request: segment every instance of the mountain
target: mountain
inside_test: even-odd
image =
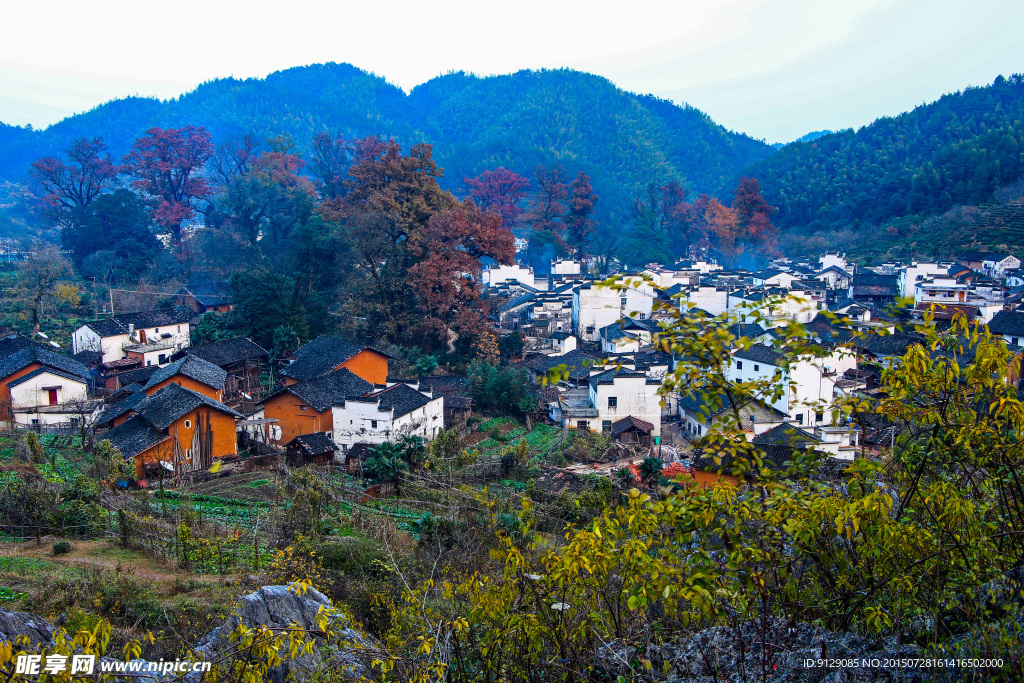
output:
[[[998,77],[991,86],[968,88],[895,117],[880,118],[868,126],[826,134],[811,141],[793,143],[741,171],[758,179],[765,198],[780,209],[774,220],[781,228],[799,232],[803,236],[813,232],[881,224],[904,217],[938,215],[957,205],[978,205],[989,201],[997,190],[1018,180],[1024,172],[1024,76],[1015,75],[1008,78]]]
[[[746,136],[725,130],[697,109],[621,90],[605,78],[569,70],[522,71],[511,75],[483,77],[458,72],[432,79],[407,94],[380,77],[348,65],[331,63],[287,69],[262,79],[218,79],[203,84],[191,92],[169,101],[134,97],[113,101],[39,131],[0,126],[0,179],[23,180],[32,160],[47,154],[58,154],[76,136],[101,136],[117,158],[149,127],[206,126],[217,140],[251,131],[261,136],[290,135],[301,153],[307,150],[312,135],[325,130],[352,137],[374,133],[397,139],[406,146],[422,141],[431,143],[450,189],[461,188],[464,178],[501,165],[530,177],[537,164],[561,164],[570,178],[581,170],[590,174],[599,197],[599,219],[624,220],[635,190],[651,181],[685,180],[692,191],[714,192],[749,164],[771,154],[770,146]]]

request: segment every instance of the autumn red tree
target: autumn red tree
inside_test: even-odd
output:
[[[503,264],[512,264],[515,254],[514,237],[511,231],[502,225],[500,216],[494,212],[481,210],[470,198],[459,205],[430,217],[424,245],[426,256],[409,270],[409,280],[422,303],[424,327],[443,341],[447,341],[450,332],[457,334],[479,334],[484,331],[485,313],[480,299],[481,287],[478,275],[483,257],[490,257]]]
[[[523,210],[520,205],[530,188],[529,180],[516,172],[500,167],[494,171],[485,171],[475,178],[465,180],[470,194],[482,209],[498,213],[502,218],[503,225],[510,230],[516,229]]]
[[[355,148],[352,142],[339,135],[335,136],[327,132],[322,132],[313,137],[311,144],[312,150],[309,167],[318,191],[323,198],[341,197],[345,194],[349,178],[348,173],[354,159]]]
[[[42,203],[47,217],[58,223],[66,223],[70,212],[77,207],[85,207],[116,181],[118,170],[100,137],[90,139],[77,137],[65,151],[65,160],[51,156],[43,157],[32,163],[30,172],[34,180],[39,183],[43,193]]]
[[[744,241],[752,248],[763,253],[770,253],[774,251],[776,245],[777,231],[771,222],[770,217],[776,210],[762,197],[757,179],[750,177],[742,177],[739,182],[731,205],[736,214],[738,225]]]
[[[559,167],[555,167],[549,170],[540,164],[535,171],[536,191],[529,210],[524,218],[525,222],[535,230],[549,232],[556,236],[563,245],[561,234],[564,227],[562,221],[566,208],[566,200],[568,196],[568,186],[564,181],[563,170]]]
[[[733,209],[724,205],[716,198],[711,198],[708,202],[708,206],[704,217],[711,235],[713,244],[724,259],[730,263],[734,262],[744,250],[737,214]]]
[[[194,216],[196,203],[212,193],[212,186],[201,174],[203,167],[214,152],[211,136],[204,128],[189,125],[178,129],[151,128],[133,144],[131,151],[123,157],[124,171],[134,178],[132,187],[156,199],[156,206],[153,216],[157,223],[172,231],[174,242],[180,242],[182,224]]]
[[[581,171],[570,185],[569,204],[564,217],[566,241],[581,261],[585,259],[587,252],[589,240],[594,231],[595,224],[592,218],[594,207],[598,199],[592,188],[589,176]]]

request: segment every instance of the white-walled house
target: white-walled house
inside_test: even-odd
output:
[[[491,288],[512,280],[537,290],[545,290],[547,286],[546,279],[536,279],[533,269],[518,264],[506,265],[497,264],[487,269],[482,272],[482,282],[485,287]]]
[[[853,272],[848,268],[848,264],[844,254],[833,254],[827,253],[819,258],[820,269],[824,270],[834,266],[844,271]]]
[[[17,425],[36,428],[49,425],[78,426],[82,420],[89,422],[101,407],[101,400],[89,398],[88,392],[90,380],[88,368],[74,359],[50,351],[37,345],[32,344],[0,358],[0,425],[7,428]]]
[[[908,298],[915,297],[917,284],[923,281],[945,276],[949,270],[949,264],[942,264],[935,262],[914,262],[898,271],[898,283],[902,298]]]
[[[782,354],[772,348],[761,345],[754,345],[749,348],[735,351],[729,367],[729,378],[733,383],[769,379],[786,385],[780,397],[768,403],[798,425],[811,427],[832,424],[831,408],[836,379],[842,376],[845,371],[856,367],[856,357],[847,349],[837,348],[830,356],[822,358],[808,357],[791,361],[788,368],[783,368]]]
[[[576,335],[585,341],[591,342],[598,341],[600,329],[616,322],[621,318],[626,316],[635,317],[641,320],[650,319],[656,294],[652,285],[637,278],[619,277],[616,282],[622,289],[598,283],[585,283],[573,288],[572,313],[573,327]]]
[[[443,396],[421,391],[404,383],[399,383],[363,396],[346,398],[340,405],[332,405],[332,440],[345,452],[357,443],[377,444],[396,440],[406,436],[419,436],[427,441],[432,440],[444,427]]]
[[[581,265],[578,261],[570,259],[558,259],[550,263],[550,273],[553,275],[581,275]]]
[[[1007,343],[1017,346],[1024,346],[1024,312],[1018,311],[1002,311],[994,315],[988,325],[991,334],[999,336],[1004,339]]]
[[[650,435],[658,438],[661,434],[661,398],[658,392],[661,382],[646,375],[626,367],[612,368],[601,371],[594,369],[589,379],[589,393],[590,401],[598,413],[597,421],[589,427],[594,431],[610,432],[612,423],[626,417],[631,416],[655,425]]]
[[[175,352],[190,345],[190,326],[187,318],[174,311],[159,310],[138,313],[118,314],[101,320],[89,321],[74,331],[72,335],[73,354],[85,351],[102,352],[101,362],[106,363],[129,357],[136,357],[143,365],[166,365]]]
[[[729,305],[729,293],[728,288],[703,285],[686,288],[682,290],[677,298],[678,304],[682,309],[687,303],[692,307],[700,309],[713,316],[717,316],[727,312]]]
[[[551,405],[551,418],[564,427],[610,433],[614,422],[630,416],[654,425],[650,436],[661,437],[661,396],[657,393],[662,381],[624,366],[605,368],[592,368],[587,389],[571,390],[560,395],[557,403]]]

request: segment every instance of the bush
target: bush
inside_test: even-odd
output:
[[[321,564],[325,570],[342,573],[354,576],[383,577],[390,575],[390,567],[383,552],[372,542],[366,539],[349,537],[343,541],[325,544],[320,550],[320,556]]]
[[[98,584],[94,601],[94,605],[99,613],[108,618],[112,623],[128,628],[153,628],[158,624],[161,613],[160,606],[148,587],[137,581],[119,568],[112,577],[106,578]]]
[[[53,545],[52,550],[52,554],[55,556],[59,556],[67,554],[71,552],[73,548],[69,541],[59,541]]]

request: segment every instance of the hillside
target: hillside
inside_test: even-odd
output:
[[[23,180],[30,162],[44,154],[56,154],[76,136],[102,136],[116,157],[128,149],[132,141],[150,126],[173,127],[189,124],[206,126],[217,139],[250,131],[266,137],[282,134],[291,135],[300,153],[306,150],[312,134],[326,130],[356,137],[373,133],[395,138],[406,145],[422,141],[432,143],[450,189],[461,187],[463,178],[502,165],[529,176],[538,164],[562,164],[571,175],[582,169],[593,176],[600,217],[625,214],[635,188],[653,180],[684,179],[694,191],[712,192],[746,166],[772,152],[769,146],[746,136],[729,132],[695,109],[621,91],[604,78],[569,70],[524,71],[511,75],[482,78],[462,73],[440,76],[414,89],[409,95],[379,77],[342,63],[291,68],[260,79],[217,79],[171,101],[132,97],[113,101],[40,131],[0,127],[0,179]]]
[[[997,78],[991,86],[969,88],[895,117],[882,118],[856,131],[850,129],[825,135],[813,140],[790,144],[768,158],[756,162],[743,172],[756,177],[767,200],[780,208],[775,220],[783,228],[806,233],[872,224],[877,225],[905,216],[939,215],[956,205],[978,205],[989,201],[996,190],[1020,178],[1024,169],[1024,77]]]

